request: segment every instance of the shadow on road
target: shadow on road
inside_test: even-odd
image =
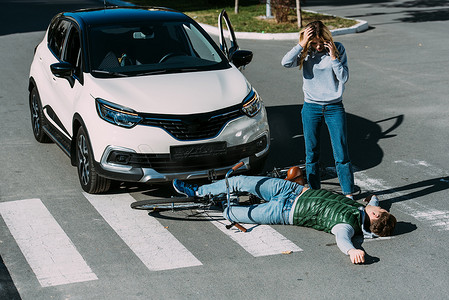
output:
[[[395,236],[406,234],[411,232],[417,229],[417,227],[416,225],[409,222],[398,221],[395,228],[394,235]]]
[[[20,300],[21,298],[12,280],[9,272],[4,263],[0,255],[0,299],[16,300]]]
[[[358,0],[341,0],[337,1],[319,0],[307,0],[304,6],[305,9],[307,9],[307,6],[346,6],[350,5],[371,4],[381,4],[387,2],[394,2],[394,0],[366,0],[362,1]]]
[[[414,183],[406,185],[385,190],[375,191],[371,191],[369,192],[378,195],[382,195],[397,194],[401,191],[400,195],[393,195],[393,197],[388,199],[389,200],[382,201],[382,206],[387,209],[390,209],[391,205],[394,203],[405,201],[412,199],[414,199],[445,190],[449,189],[449,177],[439,177],[437,178],[429,179]],[[366,196],[363,193],[361,196],[362,197]]]
[[[302,105],[288,105],[284,106],[267,107],[268,118],[271,131],[271,147],[270,154],[267,160],[266,169],[268,170],[274,167],[280,167],[298,164],[305,160],[304,143],[301,116]],[[352,163],[359,170],[363,170],[371,168],[381,163],[383,156],[383,152],[378,143],[381,139],[395,137],[393,131],[402,124],[405,116],[401,115],[374,122],[347,112],[347,117],[349,148]],[[327,127],[323,124],[321,135],[321,164],[323,168],[330,167],[334,167],[333,154]],[[383,131],[379,124],[382,123],[394,123],[388,129]]]
[[[299,164],[305,160],[304,143],[301,116],[301,105],[286,105],[286,106],[267,107],[268,118],[271,131],[271,149],[265,168],[269,170],[275,167],[282,167]],[[393,133],[404,122],[404,115],[399,115],[374,122],[347,112],[348,135],[350,156],[354,167],[360,171],[372,168],[380,164],[384,155],[379,143],[380,139],[393,138],[397,135]],[[444,190],[449,189],[449,177],[438,177],[394,188],[369,192],[378,195],[387,195],[401,192],[400,196],[395,195],[391,198],[382,202],[382,205],[389,209],[393,203],[421,197]],[[332,148],[326,126],[323,126],[321,134],[321,164],[323,168],[334,167]],[[367,196],[368,192],[364,192],[356,197],[361,199]],[[335,179],[335,174],[329,173],[325,175]],[[380,124],[389,128],[383,131]]]
[[[1,7],[0,14],[0,20],[2,20],[2,26],[0,26],[0,36],[3,35],[18,33],[42,31],[46,30],[52,18],[58,13],[64,11],[70,11],[83,8],[94,7],[101,7],[103,3],[99,0],[87,0],[83,1],[69,0],[43,0],[39,1],[33,0],[0,0]]]
[[[406,13],[410,16],[408,16],[403,18],[399,18],[398,21],[410,23],[430,22],[433,21],[445,21],[449,20],[449,9],[431,9],[433,10],[421,11],[411,11]]]
[[[353,0],[331,1],[333,2],[322,0],[308,0],[303,8],[307,9],[307,6],[337,6],[335,7],[366,4],[371,6],[370,13],[357,15],[345,16],[351,18],[362,18],[371,16],[403,13],[408,16],[392,20],[393,22],[414,23],[437,21],[445,21],[449,20],[449,9],[443,7],[449,7],[449,2],[445,0],[415,0],[398,2],[396,1],[368,0],[362,1]],[[373,12],[372,8],[376,6],[382,8],[403,8],[405,11],[399,12],[396,10],[389,12]]]

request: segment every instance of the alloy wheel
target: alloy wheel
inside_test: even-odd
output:
[[[88,146],[86,142],[86,139],[84,135],[80,135],[78,139],[77,147],[78,155],[77,154],[78,160],[79,172],[80,178],[83,184],[86,185],[89,183],[89,179],[90,171]]]
[[[37,99],[37,97],[35,93],[33,93],[32,96],[31,107],[32,121],[33,125],[33,129],[35,136],[39,135],[40,131],[40,124],[39,109],[39,105]]]

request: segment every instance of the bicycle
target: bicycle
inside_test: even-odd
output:
[[[131,208],[141,210],[147,210],[149,215],[162,217],[161,212],[168,212],[173,214],[167,218],[174,219],[181,219],[172,213],[181,211],[194,210],[197,211],[187,216],[207,215],[209,211],[222,211],[226,207],[231,207],[231,203],[240,203],[241,197],[246,197],[249,204],[256,204],[264,201],[251,194],[241,192],[237,193],[230,191],[228,178],[236,171],[244,165],[244,162],[239,162],[228,171],[225,176],[226,190],[226,194],[199,196],[190,197],[180,196],[168,198],[150,199],[138,201],[131,203]],[[263,174],[268,177],[281,178],[292,181],[303,180],[301,183],[304,185],[305,164],[283,168],[276,168]],[[232,222],[226,225],[227,230],[234,226],[244,232],[248,231],[244,227],[236,222]],[[229,220],[229,208],[225,217]]]

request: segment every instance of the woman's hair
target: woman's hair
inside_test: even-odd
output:
[[[324,41],[330,41],[335,51],[337,58],[339,57],[339,53],[334,43],[332,36],[332,34],[328,28],[320,21],[314,21],[309,23],[300,31],[300,40],[301,42],[304,38],[305,30],[310,27],[314,29],[314,34],[312,38],[318,38]],[[306,46],[303,50],[300,57],[300,69],[302,68],[304,60],[309,53],[311,40],[309,41]]]
[[[370,226],[370,230],[371,232],[376,234],[381,237],[390,236],[392,235],[397,222],[396,218],[392,215],[390,213],[384,211],[384,212],[380,213],[380,214],[379,218],[374,221]]]

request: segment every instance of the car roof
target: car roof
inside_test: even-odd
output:
[[[191,19],[181,12],[167,8],[157,7],[141,7],[135,6],[133,7],[109,7],[101,8],[85,9],[69,12],[62,13],[62,15],[73,19],[81,26],[96,26],[105,24],[133,22],[137,22],[150,19],[153,20],[162,20],[166,21],[171,20],[181,20],[186,21]]]

